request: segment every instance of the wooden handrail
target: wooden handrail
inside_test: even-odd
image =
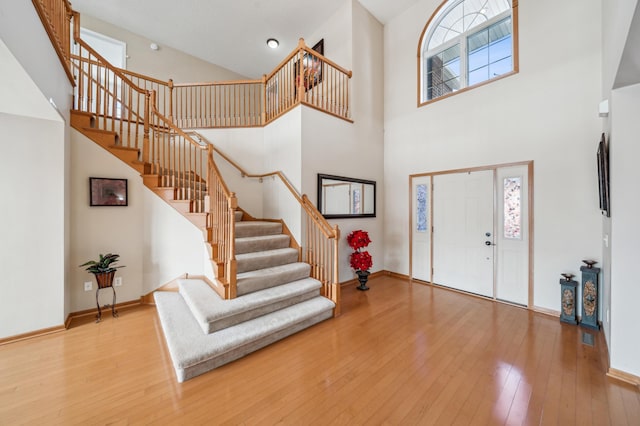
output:
[[[313,50],[306,45],[300,48],[310,54],[314,56],[323,62],[324,62],[341,72],[345,74],[350,78],[352,77],[352,71],[347,70],[324,56],[318,52]]]
[[[123,131],[120,109],[123,105],[128,108],[129,120],[135,115],[137,123],[133,133],[138,149],[139,119],[143,115],[143,137],[142,158],[151,174],[157,174],[161,186],[174,186],[174,199],[188,201],[191,213],[206,213],[207,228],[216,277],[224,284],[223,297],[232,299],[237,295],[235,247],[235,212],[238,204],[235,193],[230,191],[219,170],[214,157],[215,152],[234,166],[245,176],[252,178],[278,177],[304,211],[306,223],[302,236],[304,240],[304,260],[312,266],[311,275],[322,283],[322,294],[336,302],[335,315],[339,312],[340,293],[337,274],[339,228],[331,226],[305,195],[300,195],[283,173],[279,171],[257,175],[248,173],[209,143],[204,147],[178,126],[172,116],[174,100],[186,100],[187,114],[201,113],[190,107],[211,108],[204,91],[198,92],[198,87],[230,86],[231,89],[204,89],[222,96],[215,99],[214,109],[222,110],[224,123],[234,118],[230,114],[245,114],[238,124],[250,126],[255,113],[260,119],[260,124],[264,124],[265,118],[266,79],[174,85],[172,80],[164,82],[114,67],[80,38],[78,31],[74,31],[76,41],[87,53],[88,58],[73,55],[81,77],[80,84],[87,82],[88,88],[79,90],[90,112],[104,113],[103,126],[107,124],[106,113],[117,111],[110,119],[112,128],[114,121],[120,120],[120,135]],[[298,103],[306,102],[315,107],[312,101],[317,94],[301,93],[317,89],[305,86],[299,78],[304,70],[299,65],[296,72],[298,93],[296,97]],[[161,90],[165,107],[169,104],[169,119],[160,108],[156,87]],[[303,47],[294,52],[300,64],[306,51]],[[341,98],[335,98],[339,103],[344,101],[344,86],[339,86],[337,92]],[[202,117],[185,115],[176,120],[197,121]],[[327,76],[332,87],[345,81]],[[282,84],[294,77],[290,74],[280,76]],[[290,96],[293,92],[283,87],[283,96]],[[331,71],[343,75],[348,75],[336,68]],[[200,154],[207,149],[207,160]],[[288,71],[294,67],[287,62]],[[320,84],[321,80],[312,83]],[[202,140],[202,136],[194,132]]]
[[[298,54],[300,50],[306,51],[319,59],[324,62],[330,65],[343,73],[347,75],[351,78],[352,76],[352,71],[345,69],[318,52],[308,47],[305,43],[303,38],[300,38],[298,46],[283,60],[276,66],[272,72],[266,75],[266,79],[268,80],[274,76],[280,68],[281,68],[285,65]]]
[[[149,76],[134,72],[129,70],[116,67],[112,67],[118,70],[123,74],[128,75],[132,77],[136,77],[142,79],[161,85],[169,87],[169,82],[167,81],[160,80]]]
[[[156,102],[159,112],[179,127],[191,128],[202,127],[250,127],[263,126],[299,105],[303,104],[350,122],[350,92],[349,83],[352,73],[321,54],[308,47],[301,37],[298,44],[279,64],[275,69],[261,79],[250,79],[231,81],[184,83],[175,83],[171,80],[165,81],[109,65],[109,71],[137,93],[148,96],[148,91],[158,90]],[[71,54],[71,40],[75,41],[96,59],[88,59],[89,63],[97,65],[108,62],[80,38],[80,14],[73,10],[68,0],[32,0],[55,48],[64,65],[69,79],[75,85],[70,63],[78,57]],[[71,32],[71,20],[74,24]]]
[[[144,79],[158,84],[168,86],[169,83],[161,80],[156,79],[152,77],[146,76],[142,74],[136,73],[129,70],[117,67],[111,65],[110,69],[117,71],[119,71],[119,75],[126,75],[130,76]],[[90,64],[98,66],[104,65],[103,59],[98,61],[88,58],[81,57],[75,54],[71,54],[71,59],[81,60]],[[85,41],[83,47],[88,46]],[[95,50],[90,53],[94,54]]]
[[[112,90],[108,88],[94,77],[90,79],[96,86],[106,93],[110,95],[114,98],[117,98],[117,96]],[[98,65],[101,63],[94,61],[89,60],[86,58],[82,58],[76,55],[72,55],[72,59],[74,59],[80,62],[84,62],[89,63],[94,65]],[[136,111],[129,111],[135,116],[135,121],[141,124],[144,122],[144,117],[139,116]],[[134,120],[124,118],[123,120],[131,122]]]
[[[243,177],[262,179],[268,177],[277,176],[289,191],[299,203],[308,212],[327,238],[335,238],[334,230],[305,194],[301,195],[300,194],[281,171],[277,171],[261,174],[252,174],[247,172],[238,164],[209,141],[197,132],[188,132],[196,135],[198,139],[205,141],[209,147],[240,172]]]
[[[155,98],[156,94],[154,90],[151,95],[152,102],[151,103],[151,109],[157,118],[164,123],[167,128],[183,137],[192,145],[198,149],[205,150],[209,149],[207,147],[200,144],[192,139],[188,134],[178,127],[171,123],[169,119],[163,116],[157,109]]]
[[[73,87],[75,83],[69,62],[71,45],[70,41],[71,23],[71,19],[74,17],[72,7],[68,0],[58,0],[54,1],[38,0],[32,0],[34,7],[53,46],[67,76]],[[79,27],[79,22],[75,24]]]
[[[78,37],[75,41],[79,44],[95,57],[99,59],[99,64],[100,62],[106,67],[117,76],[121,78],[125,82],[134,90],[142,94],[147,94],[147,92],[136,85],[118,68],[112,65],[103,57],[80,38]]]
[[[217,226],[212,226],[212,250],[214,258],[219,259],[217,263],[217,277],[224,283],[223,298],[233,298],[237,295],[236,264],[234,242],[235,235],[234,230],[235,224],[234,213],[237,206],[237,200],[234,193],[229,192],[214,159],[214,151],[235,167],[245,177],[263,178],[277,175],[305,212],[306,224],[302,236],[304,243],[300,247],[304,262],[310,265],[310,276],[321,282],[321,294],[335,302],[334,316],[340,315],[340,289],[338,271],[338,259],[340,231],[337,224],[333,229],[304,193],[302,197],[281,171],[262,174],[249,174],[236,163],[196,132],[189,132],[201,140],[206,141],[209,153],[208,157],[210,212],[210,217]],[[218,195],[222,192],[222,198]]]
[[[220,179],[222,188],[224,193],[227,198],[230,198],[232,193],[229,190],[217,166],[213,157],[212,150],[212,149],[216,149],[211,145],[209,145],[209,152],[210,154],[208,158],[208,162],[209,166],[215,173]]]
[[[263,82],[260,78],[255,80],[240,80],[222,81],[206,82],[184,83],[174,83],[174,87],[181,87],[202,86],[225,85],[231,85],[254,84],[259,84]]]
[[[300,49],[301,48],[297,47],[275,67],[273,71],[266,75],[266,80],[269,80],[283,67],[292,59],[297,55],[298,55]]]

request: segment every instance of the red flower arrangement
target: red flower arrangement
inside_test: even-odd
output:
[[[350,265],[354,270],[365,271],[372,267],[372,258],[368,251],[359,252],[355,251],[350,256]]]
[[[368,251],[361,251],[364,247],[368,246],[371,242],[367,232],[362,230],[354,230],[347,237],[347,244],[354,250],[349,259],[351,268],[357,271],[366,271],[372,267],[372,258]]]

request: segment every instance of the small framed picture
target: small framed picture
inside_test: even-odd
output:
[[[90,185],[90,206],[128,206],[128,194],[127,179],[121,179],[101,178],[89,177]]]

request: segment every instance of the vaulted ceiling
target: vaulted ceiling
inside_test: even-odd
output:
[[[247,77],[257,78],[273,69],[297,44],[298,39],[310,36],[336,12],[347,0],[195,0],[72,0],[73,8],[83,14],[87,14],[145,37],[162,46],[169,46],[229,69]],[[357,0],[383,24],[413,4],[417,0]],[[266,40],[272,37],[280,40],[280,48],[273,50],[266,47]],[[316,41],[306,40],[310,45]]]

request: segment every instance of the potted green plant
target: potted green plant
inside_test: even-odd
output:
[[[113,283],[115,273],[118,268],[121,268],[125,266],[115,266],[115,264],[118,260],[120,256],[116,254],[109,253],[104,255],[100,254],[98,260],[90,260],[79,266],[82,267],[88,267],[84,270],[94,274],[99,288],[111,287]]]

